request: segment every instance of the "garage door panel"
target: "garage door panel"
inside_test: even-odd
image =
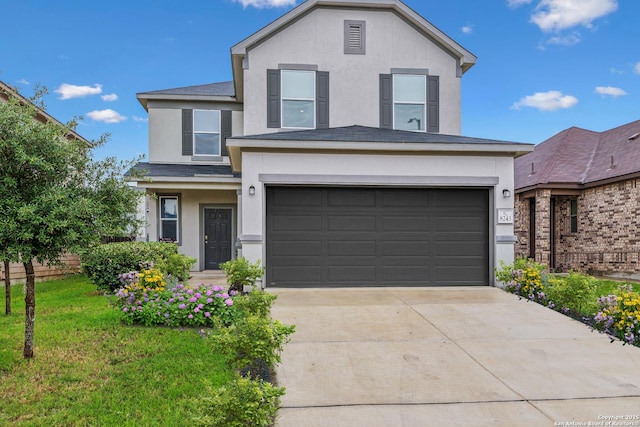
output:
[[[423,215],[423,216],[384,215],[382,218],[382,231],[396,231],[419,232],[424,232],[429,231],[429,219]]]
[[[273,219],[272,231],[286,231],[290,232],[303,231],[322,231],[322,215],[283,215]]]
[[[367,282],[371,283],[376,281],[376,266],[333,266],[328,268],[328,280],[331,282]]]
[[[402,256],[402,257],[421,256],[429,256],[429,243],[424,241],[391,241],[382,243],[382,255],[385,256],[397,257]]]
[[[365,215],[355,215],[351,216],[343,215],[328,215],[328,232],[339,231],[355,231],[376,232],[376,217],[371,215],[363,216]]]
[[[489,192],[485,189],[425,189],[323,188],[319,187],[294,189],[285,187],[267,187],[267,284],[279,286],[394,286],[487,285],[489,278]],[[294,200],[306,191],[314,195],[303,199],[307,205],[297,204]]]
[[[352,207],[357,206],[358,208],[365,207],[374,208],[376,205],[376,194],[369,191],[364,192],[359,189],[338,189],[328,193],[328,208],[335,208]]]
[[[375,256],[376,252],[376,242],[371,240],[367,241],[328,241],[328,256]]]

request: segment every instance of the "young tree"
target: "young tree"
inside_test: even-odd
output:
[[[40,91],[28,102],[17,96],[0,105],[0,236],[0,246],[6,251],[0,258],[23,263],[26,275],[25,296],[25,329],[24,358],[32,358],[35,315],[35,286],[34,261],[52,265],[61,264],[61,258],[68,251],[77,253],[103,236],[124,232],[137,224],[135,215],[138,193],[124,182],[123,174],[130,164],[110,158],[96,162],[92,157],[92,150],[106,142],[106,136],[97,141],[89,142],[77,136],[73,130],[74,122],[64,125],[54,120],[37,120],[38,114],[45,110],[41,97],[46,91]]]

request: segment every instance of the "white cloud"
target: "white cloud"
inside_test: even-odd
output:
[[[85,97],[91,95],[96,95],[102,93],[102,85],[98,84],[94,84],[93,87],[89,86],[80,86],[64,83],[63,82],[54,92],[61,95],[59,99],[64,100],[68,99]]]
[[[115,111],[110,109],[103,110],[95,110],[87,113],[88,117],[96,121],[100,121],[106,123],[118,123],[123,121],[127,119],[126,117],[121,115]]]
[[[623,90],[619,88],[608,86],[600,86],[595,88],[595,92],[601,95],[606,96],[610,96],[615,97],[627,95],[627,93]]]
[[[554,111],[560,109],[567,109],[573,107],[578,103],[578,99],[570,95],[564,95],[559,91],[549,91],[545,92],[539,92],[522,98],[517,102],[512,105],[511,109],[519,109],[522,107],[527,107],[536,108],[543,111]]]
[[[532,0],[508,0],[507,2],[509,7],[515,8],[523,5],[532,3],[534,1]]]
[[[616,0],[541,0],[536,7],[536,12],[531,16],[531,21],[537,25],[544,31],[559,31],[581,25],[591,29],[593,21],[617,10],[618,5]],[[518,3],[524,3],[524,1],[515,1]]]
[[[30,85],[30,82],[23,78],[21,79],[20,79],[16,82],[22,85]]]
[[[249,6],[252,6],[256,8],[266,8],[279,7],[292,6],[296,4],[296,0],[232,0],[241,4],[245,8]]]
[[[141,117],[133,115],[132,118],[135,122],[147,122],[148,120],[148,118]]]
[[[637,62],[634,66],[634,71],[636,74],[640,74],[640,62]]]
[[[471,34],[473,31],[473,26],[471,25],[466,25],[461,28],[462,33],[467,34]]]
[[[547,44],[555,45],[572,46],[578,44],[581,40],[580,35],[576,32],[572,33],[572,34],[564,36],[554,36],[547,40]]]
[[[109,102],[116,101],[118,98],[117,94],[113,93],[111,94],[106,94],[101,96],[101,100]]]

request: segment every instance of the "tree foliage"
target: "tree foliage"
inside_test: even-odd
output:
[[[76,121],[64,125],[54,120],[38,120],[39,113],[45,109],[41,98],[47,90],[38,90],[29,103],[19,96],[10,97],[8,102],[0,102],[0,258],[24,264],[27,275],[27,318],[34,316],[35,294],[29,296],[34,287],[33,261],[59,265],[61,258],[67,251],[79,252],[105,235],[115,235],[134,229],[136,225],[135,211],[139,194],[126,183],[122,175],[132,164],[108,158],[96,162],[91,151],[106,142],[107,136],[91,142],[78,137],[73,131]],[[28,355],[25,341],[25,357],[33,357]],[[30,313],[29,304],[34,306]]]

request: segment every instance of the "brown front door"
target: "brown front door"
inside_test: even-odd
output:
[[[232,241],[232,209],[207,209],[204,210],[204,237],[205,269],[220,269],[219,265],[231,259]]]

